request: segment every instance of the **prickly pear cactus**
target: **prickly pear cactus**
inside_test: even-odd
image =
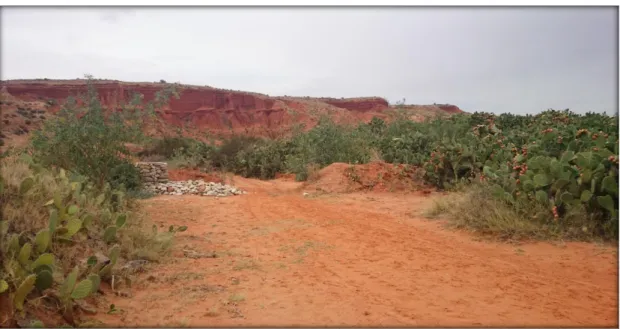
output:
[[[26,178],[21,182],[19,190],[20,192],[20,194],[25,195],[34,185],[34,179],[30,177]]]
[[[47,270],[40,270],[36,275],[36,279],[35,284],[36,288],[40,291],[44,291],[44,290],[49,288],[53,286],[54,281],[53,277],[52,272],[51,272]]]
[[[104,232],[103,239],[107,244],[116,240],[117,227],[115,226],[108,226],[105,230]]]
[[[119,214],[116,220],[116,224],[115,226],[120,229],[121,228],[125,225],[127,219],[127,215],[125,214]]]
[[[29,243],[25,243],[22,247],[19,253],[18,258],[19,263],[23,266],[27,266],[29,263],[32,250],[32,245]]]
[[[40,231],[39,231],[35,237],[35,240],[36,250],[38,253],[42,253],[46,251],[49,245],[51,240],[51,236],[50,231],[49,229],[44,229]]]
[[[65,238],[70,238],[78,232],[82,227],[82,220],[78,218],[72,218],[68,220],[67,225],[67,231],[64,235]]]
[[[15,308],[20,311],[23,311],[24,303],[25,299],[30,292],[34,289],[36,280],[36,274],[32,274],[27,276],[17,289],[13,299]]]
[[[81,281],[74,287],[74,288],[71,294],[71,298],[74,299],[82,299],[88,297],[91,293],[93,289],[93,284],[91,280],[89,279],[85,279]]]
[[[111,264],[116,264],[120,255],[120,246],[117,244],[116,244],[110,249],[109,253],[109,256]]]
[[[60,295],[63,300],[67,300],[69,299],[74,288],[76,284],[78,273],[78,269],[76,266],[71,273],[66,277],[60,289]]]
[[[91,293],[96,293],[98,290],[100,285],[101,279],[99,275],[95,274],[90,274],[88,277],[88,278],[92,283],[92,288]]]

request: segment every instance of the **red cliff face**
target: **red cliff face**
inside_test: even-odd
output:
[[[172,97],[168,105],[159,112],[163,119],[174,124],[189,123],[200,128],[236,128],[252,124],[253,122],[271,124],[274,110],[272,110],[275,100],[266,96],[204,87],[191,87],[183,86],[179,98]],[[84,81],[76,80],[69,82],[29,82],[15,81],[3,82],[2,85],[9,94],[19,99],[31,101],[39,101],[60,103],[70,96],[74,96],[86,92],[87,87]],[[123,102],[129,102],[135,93],[142,94],[145,102],[152,101],[158,91],[162,90],[164,86],[160,84],[136,84],[105,81],[107,82],[96,82],[95,86],[102,102],[107,107],[116,107]]]
[[[382,98],[376,97],[370,98],[351,98],[345,99],[323,98],[318,99],[330,105],[338,107],[347,109],[353,111],[362,112],[377,111],[381,111],[387,109],[389,105],[388,101]]]
[[[266,95],[196,86],[181,86],[179,100],[173,97],[167,106],[157,112],[164,123],[175,125],[188,124],[200,130],[219,131],[248,131],[284,129],[298,123],[304,123],[309,127],[318,121],[318,114],[328,114],[339,122],[354,122],[365,121],[374,115],[381,115],[383,111],[390,108],[386,100],[379,97],[338,99],[331,98],[271,97]],[[12,80],[0,82],[0,86],[12,97],[24,102],[37,102],[48,111],[53,113],[58,109],[60,104],[70,96],[75,96],[87,91],[86,80]],[[156,83],[130,83],[106,80],[98,80],[94,83],[104,107],[115,108],[123,102],[129,102],[135,93],[143,94],[143,101],[152,101],[157,92],[163,89],[164,85]],[[460,113],[461,109],[452,105],[437,105],[443,110],[450,113]]]
[[[452,114],[461,113],[465,112],[461,110],[458,106],[449,104],[437,104],[436,106],[440,108],[442,110],[448,113],[454,113]]]

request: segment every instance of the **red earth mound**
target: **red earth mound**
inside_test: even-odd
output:
[[[342,163],[335,163],[320,170],[313,179],[304,184],[303,189],[309,191],[315,190],[316,191],[330,193],[345,193],[363,190],[379,192],[412,191],[417,191],[421,190],[427,193],[431,190],[424,186],[419,177],[420,173],[419,169],[411,166],[389,164],[382,162],[372,162],[372,163],[360,165],[353,165]]]

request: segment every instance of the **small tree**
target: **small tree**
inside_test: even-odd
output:
[[[155,109],[167,103],[170,95],[179,96],[172,84],[156,94],[155,100],[142,106],[142,95],[136,93],[130,102],[121,104],[118,108],[106,111],[100,101],[98,94],[94,85],[92,76],[86,75],[87,80],[87,92],[76,100],[72,97],[68,98],[56,117],[46,121],[42,129],[35,132],[32,141],[33,155],[44,164],[51,165],[74,171],[90,178],[101,187],[107,182],[116,183],[123,180],[118,178],[119,166],[127,168],[129,151],[124,144],[139,141],[144,137],[142,130],[144,126],[155,114]]]

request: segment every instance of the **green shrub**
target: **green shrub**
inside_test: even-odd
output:
[[[110,173],[110,177],[108,181],[113,189],[132,190],[139,190],[142,185],[142,178],[140,172],[132,163],[124,162],[117,165],[111,169]]]
[[[154,115],[155,106],[162,106],[168,99],[169,95],[174,94],[178,95],[173,87],[169,87],[157,93],[154,101],[145,105],[141,104],[141,95],[135,95],[132,101],[126,104],[122,104],[120,111],[106,111],[100,101],[91,77],[89,77],[87,93],[77,99],[69,98],[55,118],[46,121],[42,129],[34,132],[32,143],[35,159],[45,166],[55,166],[76,172],[89,178],[100,187],[107,182],[111,182],[113,175],[112,171],[123,165],[130,153],[125,144],[143,140],[142,128],[145,122]]]
[[[256,177],[262,179],[270,179],[275,177],[278,172],[282,172],[286,170],[285,166],[286,144],[278,141],[267,140],[255,143],[238,152],[235,157],[233,172],[241,175],[245,177]]]
[[[356,164],[366,163],[370,160],[372,147],[370,135],[368,130],[350,127],[340,126],[336,124],[327,117],[322,117],[317,125],[307,132],[301,132],[295,135],[288,144],[285,158],[286,166],[289,172],[296,174],[297,180],[306,180],[308,175],[307,170],[309,165],[317,165],[321,168],[337,162]]]
[[[237,154],[252,147],[261,140],[255,137],[239,135],[233,135],[232,137],[224,141],[217,149],[210,159],[214,167],[226,170],[235,171]]]

